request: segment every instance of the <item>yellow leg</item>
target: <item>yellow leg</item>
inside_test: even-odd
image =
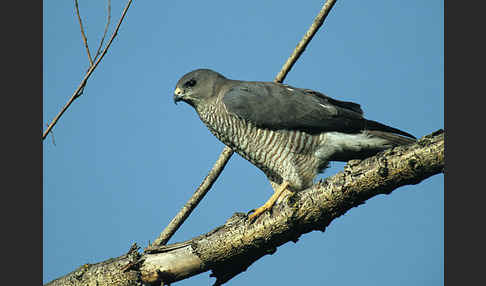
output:
[[[264,212],[272,207],[276,201],[286,189],[288,187],[289,183],[285,180],[275,191],[274,193],[268,200],[264,205],[256,209],[253,213],[249,215],[249,219],[252,220],[256,219],[259,216]]]

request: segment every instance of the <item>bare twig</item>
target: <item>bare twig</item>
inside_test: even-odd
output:
[[[53,145],[56,146],[55,142],[55,138],[53,137],[55,137],[53,131],[51,131],[51,137]],[[46,127],[48,127],[48,124],[46,124]]]
[[[198,188],[190,199],[177,215],[176,215],[155,241],[151,244],[155,246],[160,245],[165,245],[171,237],[180,226],[191,213],[207,192],[208,192],[218,176],[224,168],[229,159],[233,153],[233,149],[226,147],[223,151],[221,156],[218,159],[209,173]],[[149,246],[146,250],[151,248]]]
[[[332,7],[335,5],[336,0],[327,0],[323,6],[321,10],[314,20],[314,21],[297,46],[280,71],[277,76],[273,81],[282,83],[287,74],[304,51],[306,47],[317,31],[322,25]]]
[[[79,95],[79,94],[83,89],[88,79],[96,68],[108,50],[117,34],[120,26],[133,0],[129,0],[127,4],[122,13],[122,15],[108,43],[103,51],[100,56],[87,72],[85,76],[71,97],[62,109],[53,120],[41,138],[44,140],[49,132],[50,132],[60,118],[69,107],[72,103]]]
[[[108,0],[107,17],[107,22],[105,28],[104,33],[100,42],[100,44],[94,58],[96,60],[100,53],[102,48],[103,43],[109,27],[111,19],[111,0]]]
[[[94,65],[93,64],[93,60],[90,53],[87,41],[87,38],[85,34],[83,26],[81,17],[79,12],[78,1],[79,0],[75,0],[75,4],[76,12],[80,26],[81,33],[82,37],[87,53],[90,62],[90,66]]]
[[[166,244],[173,235],[209,190],[213,184],[217,179],[224,168],[225,164],[229,160],[233,153],[232,149],[226,146],[218,159],[216,164],[190,199],[153,243],[145,249],[147,250],[157,246]],[[303,38],[299,43],[292,54],[284,65],[274,81],[277,82],[282,82],[289,71],[305,49],[308,44],[324,21],[331,8],[332,8],[336,0],[327,0],[323,7],[306,33]],[[220,164],[218,166],[218,162],[225,162]]]

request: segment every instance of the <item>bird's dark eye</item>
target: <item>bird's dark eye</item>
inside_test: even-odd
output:
[[[195,79],[191,79],[185,83],[184,86],[187,87],[194,87],[192,86],[196,85],[196,81]]]

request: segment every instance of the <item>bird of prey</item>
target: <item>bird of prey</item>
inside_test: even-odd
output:
[[[249,217],[252,221],[271,207],[285,190],[296,192],[311,186],[316,175],[324,170],[330,161],[348,161],[352,159],[363,159],[391,147],[416,142],[414,135],[363,117],[363,112],[359,104],[334,99],[316,91],[299,88],[280,83],[231,80],[216,72],[208,69],[197,69],[186,74],[178,81],[174,94],[174,102],[183,101],[191,105],[208,128],[218,139],[263,171],[274,189],[274,193],[264,205],[256,209]]]

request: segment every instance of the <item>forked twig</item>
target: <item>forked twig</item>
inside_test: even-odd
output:
[[[107,17],[107,21],[103,35],[101,41],[94,58],[96,60],[100,53],[103,45],[104,40],[108,30],[111,20],[111,0],[108,0]]]
[[[60,118],[78,96],[85,86],[88,79],[96,68],[108,50],[117,34],[123,20],[133,0],[129,0],[127,4],[122,13],[122,15],[108,43],[98,59],[91,66],[84,77],[79,85],[71,97],[65,105],[49,125],[47,129],[43,134],[42,139],[44,140],[49,132],[50,132]]]
[[[222,152],[213,168],[193,195],[183,208],[179,212],[154,242],[144,250],[147,251],[158,246],[166,244],[205,195],[219,176],[227,162],[234,153],[232,149],[226,146]],[[282,82],[292,67],[303,52],[310,41],[321,26],[329,12],[337,0],[327,0],[324,4],[321,10],[304,36],[295,49],[274,80],[276,82]]]
[[[81,33],[82,37],[87,53],[90,62],[90,66],[94,65],[93,64],[93,60],[91,56],[87,41],[87,37],[86,37],[83,26],[81,17],[79,12],[78,1],[79,0],[75,0],[75,4],[76,12],[80,26]]]

